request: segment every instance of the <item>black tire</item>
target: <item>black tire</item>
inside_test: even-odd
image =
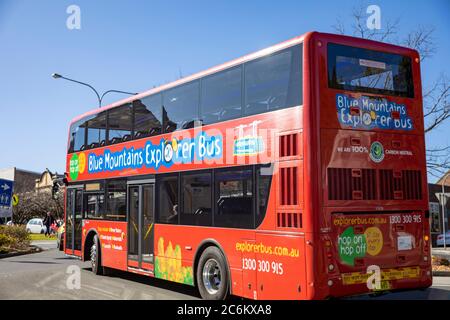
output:
[[[103,273],[103,268],[101,264],[101,256],[100,243],[96,234],[93,239],[93,243],[90,249],[90,258],[92,270],[93,273],[97,275],[102,275]]]
[[[196,283],[200,294],[203,299],[210,300],[223,300],[227,298],[229,294],[229,273],[225,258],[220,250],[214,246],[210,246],[203,251],[198,263],[196,275]]]

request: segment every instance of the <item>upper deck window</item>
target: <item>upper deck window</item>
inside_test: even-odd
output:
[[[85,147],[85,141],[86,129],[85,120],[83,119],[72,124],[70,128],[70,135],[69,148],[68,153],[79,151],[84,149]]]
[[[129,140],[131,139],[133,119],[132,106],[131,104],[127,104],[111,109],[108,113],[108,136],[109,144],[113,144]]]
[[[162,102],[162,98],[161,94],[155,94],[157,95],[147,96],[141,100],[137,100],[133,101],[134,113],[134,124],[135,138],[139,138],[156,135],[161,133],[162,121],[162,114],[161,110]]]
[[[245,64],[245,115],[251,115],[299,105],[302,103],[301,62],[301,46],[295,46],[278,53],[249,62]]]
[[[411,58],[395,54],[329,43],[328,46],[328,83],[330,88],[388,95],[407,97],[414,98]]]
[[[198,120],[199,92],[199,81],[194,81],[187,84],[182,85],[169,90],[163,93],[163,114],[164,132],[171,132],[176,130],[193,128],[194,120]]]
[[[106,112],[104,111],[100,113],[88,118],[87,122],[87,142],[86,144],[88,148],[94,148],[104,146],[106,142]]]

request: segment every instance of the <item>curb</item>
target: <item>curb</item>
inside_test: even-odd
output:
[[[26,251],[15,252],[3,254],[0,254],[0,259],[1,259],[18,256],[29,254],[38,253],[43,251],[41,248],[33,246],[30,247],[32,248]]]

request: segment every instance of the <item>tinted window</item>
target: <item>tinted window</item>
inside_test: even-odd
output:
[[[94,193],[84,193],[84,209],[85,207],[84,213],[85,211],[84,217],[89,218],[99,219],[103,219],[104,218],[105,208],[105,204],[104,193],[102,192],[96,192]]]
[[[85,128],[86,128],[85,124],[85,120],[83,119],[72,124],[71,129],[70,127],[69,148],[68,152],[76,152],[84,149],[85,147]]]
[[[162,125],[162,111],[161,100],[162,98],[160,94],[156,94],[158,95],[149,96],[141,100],[133,101],[134,113],[134,125],[135,137],[138,138],[160,134]]]
[[[214,226],[226,227],[254,228],[253,201],[253,169],[238,170],[234,169],[233,170],[221,171],[216,172],[215,180],[217,193],[216,202],[217,211],[214,217]]]
[[[178,223],[179,202],[178,201],[178,176],[171,175],[173,176],[159,176],[157,180],[158,200],[157,222],[161,223],[176,224]]]
[[[199,91],[199,85],[198,80],[167,91],[163,93],[164,119],[164,132],[171,132],[180,129],[193,128],[194,120],[198,119]]]
[[[288,107],[296,106],[301,104],[301,95],[302,91],[301,78],[301,57],[300,46],[296,46],[273,55],[249,62],[245,64],[245,114],[247,115],[260,113]]]
[[[74,212],[76,216],[79,216],[80,214],[80,212],[83,217],[86,217],[86,215],[83,216],[82,214],[83,206],[83,199],[82,194],[83,192],[79,190],[76,190],[75,195],[75,207]]]
[[[87,128],[87,146],[90,148],[95,148],[100,146],[104,146],[106,143],[106,112],[102,112],[94,116],[87,121],[88,130]]]
[[[211,199],[212,195],[211,174],[209,173],[201,173],[199,174],[189,174],[183,175],[182,180],[183,207],[181,217],[181,224],[194,225],[201,225],[206,226],[211,225],[212,221],[212,203]]]
[[[240,117],[241,115],[241,81],[242,75],[241,73],[242,67],[239,67],[221,72],[208,77],[202,80],[201,111],[201,119],[204,125]]]
[[[114,108],[109,110],[108,115],[108,140],[110,144],[126,141],[131,139],[133,118],[131,104],[127,104],[122,106]]]
[[[411,68],[411,59],[404,56],[365,49],[334,44],[330,43],[328,46],[328,77],[329,87],[337,89],[401,96],[414,97],[412,73]]]
[[[126,216],[126,197],[127,187],[126,180],[110,180],[107,184],[107,197],[106,218],[113,220],[125,220]]]
[[[273,171],[271,165],[263,166],[257,169],[257,182],[258,196],[257,200],[258,206],[256,214],[256,226],[259,226],[262,222],[266,214],[272,177]]]

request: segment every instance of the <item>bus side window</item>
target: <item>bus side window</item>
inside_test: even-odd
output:
[[[163,93],[163,112],[164,132],[171,132],[176,130],[192,128],[195,120],[198,120],[199,96],[199,81],[195,81],[170,89]]]
[[[182,202],[183,204],[181,214],[181,224],[186,225],[192,225],[211,226],[212,222],[212,176],[210,172],[201,172],[199,173],[190,173],[182,174],[181,186],[182,190]]]
[[[131,104],[126,104],[119,107],[114,108],[109,110],[108,115],[108,143],[113,144],[122,142],[127,141],[131,139],[132,131],[132,127],[133,117]]]
[[[92,118],[87,121],[87,144],[88,148],[96,148],[101,146],[105,144],[106,138],[106,110],[96,115]]]
[[[234,169],[221,171],[217,171],[215,176],[216,188],[216,210],[214,218],[214,225],[221,227],[254,228],[253,181],[253,170],[251,169]]]
[[[204,125],[205,125],[241,117],[241,101],[242,65],[207,77],[202,80],[201,107],[201,119]]]
[[[161,94],[158,94],[146,97],[141,100],[137,100],[133,101],[134,115],[134,138],[140,138],[157,135],[162,133],[162,98]]]
[[[157,177],[158,203],[158,207],[156,220],[158,223],[173,224],[178,224],[179,203],[178,200],[178,175],[161,175]]]
[[[73,123],[70,129],[70,138],[68,151],[69,153],[74,152],[80,151],[85,149],[86,126],[86,122],[85,119],[83,119],[74,123]]]
[[[301,59],[300,46],[296,46],[276,54],[252,61],[245,64],[245,115],[249,115],[262,113],[284,108],[296,106],[301,104],[302,89],[301,80]]]

